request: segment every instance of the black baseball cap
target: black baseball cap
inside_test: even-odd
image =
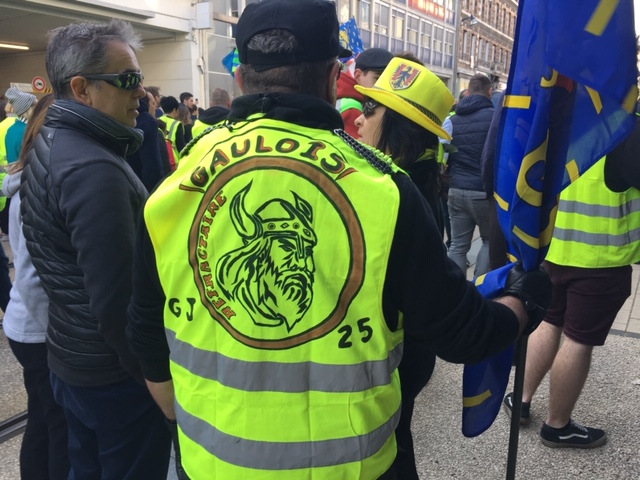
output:
[[[342,47],[339,42],[339,25],[334,2],[325,0],[263,0],[257,3],[247,5],[238,21],[236,32],[236,42],[240,63],[252,65],[256,71],[262,71],[281,66],[325,60],[334,57],[346,58],[352,55],[350,51]],[[258,33],[272,29],[282,29],[290,31],[298,41],[299,49],[293,52],[282,52],[266,53],[250,50],[246,48],[251,38]]]
[[[356,57],[355,66],[356,69],[367,70],[372,70],[382,72],[386,67],[394,56],[391,52],[385,49],[375,47],[364,50]]]

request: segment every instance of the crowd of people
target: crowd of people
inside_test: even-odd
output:
[[[446,85],[413,55],[372,48],[361,53],[349,69],[337,59],[352,56],[340,43],[335,5],[323,0],[265,0],[247,6],[238,21],[235,37],[241,64],[234,75],[243,94],[234,99],[223,89],[212,90],[207,111],[190,92],[164,97],[158,87],[145,86],[136,56],[142,40],[127,22],[71,24],[52,31],[45,63],[54,94],[40,99],[11,87],[6,93],[9,116],[0,123],[1,160],[7,163],[1,189],[8,202],[7,229],[14,258],[15,282],[9,280],[6,256],[0,251],[0,304],[11,349],[22,366],[28,398],[28,420],[20,457],[22,479],[165,479],[173,443],[179,479],[223,478],[418,479],[410,425],[416,396],[429,381],[437,356],[453,363],[476,363],[512,345],[520,335],[530,335],[521,423],[527,425],[532,397],[547,371],[551,370],[550,412],[540,434],[546,446],[592,448],[607,441],[603,430],[579,425],[570,416],[588,375],[592,347],[603,344],[617,312],[629,293],[631,263],[640,260],[640,241],[623,235],[640,227],[640,176],[623,173],[638,150],[638,131],[561,196],[557,228],[545,268],[529,272],[514,266],[502,296],[487,301],[467,279],[467,255],[476,226],[483,241],[473,275],[481,275],[510,261],[497,225],[492,176],[499,109],[493,108],[491,80],[483,74],[474,75],[457,103]],[[513,410],[513,394],[503,400],[506,412]],[[584,192],[602,191],[595,201]]]

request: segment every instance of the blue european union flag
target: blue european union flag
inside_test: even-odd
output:
[[[343,47],[349,49],[354,55],[343,60],[345,61],[356,56],[364,50],[358,26],[354,17],[340,25],[340,42]]]
[[[513,55],[496,150],[495,193],[500,223],[509,244],[510,253],[520,260],[527,271],[537,268],[546,255],[552,236],[559,193],[625,137],[635,125],[634,112],[638,95],[633,0],[565,0],[558,2],[543,0],[523,0],[519,3],[518,20]],[[513,355],[504,354],[474,366],[465,367],[463,419],[463,433],[467,436],[478,436],[492,424],[498,412],[507,384]],[[499,295],[509,266],[478,280],[496,289],[482,293],[489,298]],[[500,274],[498,281],[491,279]]]
[[[231,75],[233,77],[235,77],[235,72],[237,68],[240,64],[238,52],[237,48],[235,48],[222,59],[222,64],[225,68]]]

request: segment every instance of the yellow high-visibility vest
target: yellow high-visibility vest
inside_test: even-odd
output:
[[[629,265],[640,260],[640,190],[632,187],[623,192],[613,192],[606,187],[604,173],[605,157],[599,161],[561,193],[552,241],[546,259],[558,265],[588,268],[603,268]]]
[[[176,163],[177,164],[180,159],[180,153],[177,148],[176,143],[177,130],[180,123],[179,120],[173,118],[167,115],[164,115],[159,118],[166,123],[166,129],[165,138],[171,142]]]
[[[191,479],[295,479],[332,480],[375,479],[390,468],[396,454],[394,431],[400,415],[400,388],[397,367],[401,359],[403,331],[391,332],[384,319],[381,298],[399,205],[399,191],[389,175],[376,169],[335,133],[254,116],[250,122],[236,124],[232,132],[226,129],[213,130],[194,143],[182,159],[180,168],[162,183],[148,201],[144,212],[166,301],[164,320],[170,351],[183,467]]]

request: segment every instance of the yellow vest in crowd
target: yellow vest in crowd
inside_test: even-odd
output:
[[[180,123],[179,120],[173,118],[167,115],[164,115],[159,118],[166,123],[166,129],[165,138],[171,142],[175,160],[177,164],[180,158],[180,153],[177,148],[176,143],[177,130]]]
[[[399,204],[399,193],[391,177],[378,171],[333,133],[256,117],[251,122],[236,124],[231,134],[228,129],[212,129],[186,151],[179,169],[160,186],[146,203],[145,219],[155,251],[160,280],[167,299],[164,316],[169,343],[183,466],[191,479],[335,480],[374,479],[389,469],[397,453],[394,432],[400,414],[400,387],[397,369],[402,353],[403,331],[390,332],[383,316],[381,299]]]
[[[18,117],[14,116],[7,117],[0,122],[0,168],[6,168],[7,163],[6,136],[9,128],[13,126]],[[0,211],[4,210],[7,200],[3,195],[0,199]],[[0,187],[6,175],[6,171],[0,171]]]
[[[613,192],[606,187],[604,179],[604,157],[561,193],[552,241],[546,259],[558,265],[588,268],[603,268],[629,265],[640,260],[640,190],[632,187],[623,192]]]

